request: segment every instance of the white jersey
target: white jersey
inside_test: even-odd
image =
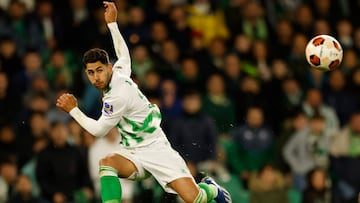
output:
[[[125,76],[119,71],[114,70],[110,85],[108,92],[104,93],[102,117],[111,124],[115,122],[122,138],[123,144],[130,147],[142,145],[146,145],[152,142],[154,138],[162,134],[160,126],[161,118],[160,110],[157,106],[150,103],[147,99],[140,91],[137,86],[129,77]]]
[[[144,146],[154,142],[155,139],[165,136],[160,126],[161,120],[161,116],[159,108],[155,105],[151,104],[145,96],[144,96],[130,77],[131,73],[131,61],[128,48],[118,29],[117,23],[113,22],[108,24],[113,40],[115,51],[118,58],[117,62],[113,65],[113,72],[108,91],[104,92],[102,115],[97,121],[88,117],[82,113],[80,109],[76,107],[70,111],[70,115],[84,128],[90,133],[95,136],[104,136],[112,127],[116,126],[118,129],[122,138],[122,143],[127,147],[133,147]]]

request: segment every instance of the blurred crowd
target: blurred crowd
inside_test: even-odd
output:
[[[132,56],[132,77],[149,100],[160,107],[163,117],[162,126],[174,148],[183,156],[196,179],[202,170],[212,175],[232,193],[234,203],[352,203],[357,201],[360,184],[360,57],[360,1],[322,0],[114,0],[119,11],[118,24]],[[90,48],[99,47],[108,51],[112,62],[116,61],[110,33],[103,18],[104,9],[100,0],[0,0],[0,203],[39,202],[43,203],[88,202],[99,202],[99,181],[97,175],[98,159],[115,149],[120,139],[115,128],[105,138],[96,138],[85,131],[67,114],[55,108],[55,101],[60,94],[70,92],[78,98],[79,106],[86,114],[95,119],[99,117],[102,109],[101,94],[87,81],[81,61],[83,52]],[[344,50],[343,62],[339,68],[330,72],[322,72],[308,66],[304,54],[304,50],[309,39],[318,34],[329,34],[337,38]],[[163,192],[152,178],[138,184],[121,178],[124,202],[177,202],[177,196]]]

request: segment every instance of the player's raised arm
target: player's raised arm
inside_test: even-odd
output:
[[[71,94],[66,93],[62,95],[57,99],[56,106],[60,109],[68,113],[87,131],[94,136],[99,137],[105,136],[109,131],[112,127],[114,127],[118,121],[118,119],[114,116],[111,117],[102,115],[98,120],[95,120],[85,115],[78,107],[77,101],[75,97]],[[121,111],[121,109],[118,110]]]
[[[111,33],[111,34],[113,41],[114,48],[118,59],[116,63],[114,65],[115,68],[121,68],[123,73],[124,73],[128,76],[130,76],[131,72],[131,61],[129,51],[125,41],[122,36],[120,32],[116,20],[117,22],[117,9],[114,3],[110,2],[104,1],[105,12],[104,14],[105,20]]]

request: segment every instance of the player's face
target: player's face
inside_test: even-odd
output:
[[[85,71],[88,78],[92,85],[98,89],[103,91],[107,89],[112,75],[112,65],[110,64],[104,64],[99,61],[95,62],[86,64],[86,68]]]

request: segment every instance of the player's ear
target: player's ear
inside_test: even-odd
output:
[[[108,70],[111,71],[112,71],[113,66],[110,62],[107,66]]]

